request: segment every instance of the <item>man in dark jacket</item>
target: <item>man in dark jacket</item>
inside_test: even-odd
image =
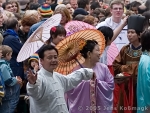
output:
[[[19,76],[23,79],[22,80],[24,79],[24,75],[23,62],[18,62],[16,61],[17,57],[18,54],[23,45],[20,41],[17,33],[19,28],[18,22],[16,18],[12,17],[14,18],[9,18],[7,21],[7,30],[5,31],[3,35],[4,39],[2,44],[5,45],[7,45],[11,47],[13,51],[12,57],[10,61],[10,66],[13,72],[14,76]]]

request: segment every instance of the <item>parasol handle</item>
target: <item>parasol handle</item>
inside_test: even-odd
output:
[[[75,58],[76,62],[77,61],[81,68],[84,68],[79,61]]]

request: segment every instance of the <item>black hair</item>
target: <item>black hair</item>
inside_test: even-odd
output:
[[[141,32],[136,30],[135,31],[138,36],[140,36]]]
[[[50,50],[55,50],[57,53],[58,55],[58,51],[54,46],[50,45],[45,45],[41,47],[38,52],[39,58],[44,59],[44,52]]]
[[[95,2],[91,3],[90,9],[95,10],[96,8],[100,8],[100,4],[98,2]]]
[[[147,0],[145,4],[147,12],[148,11],[150,10],[150,0]]]
[[[113,36],[113,31],[110,27],[104,26],[100,27],[99,26],[98,30],[103,33],[103,34],[105,38],[105,43],[107,46],[108,40],[111,40]]]
[[[140,37],[141,33],[140,31],[134,29],[136,34]],[[139,38],[139,43],[141,40],[141,38]]]
[[[141,36],[141,39],[142,51],[146,51],[144,50],[150,51],[150,30],[148,29],[149,30],[145,30]]]
[[[137,8],[142,4],[136,1],[133,2],[130,4],[130,9],[133,7],[137,7]]]
[[[10,2],[5,2],[2,4],[2,8],[5,9],[6,9],[6,6],[12,3]]]
[[[89,5],[90,1],[91,0],[78,0],[78,8],[82,8],[85,9],[86,5]]]
[[[17,18],[13,17],[10,18],[9,17],[6,23],[6,28],[9,29],[15,29],[16,27],[17,24],[18,26],[18,22]]]
[[[55,26],[51,28],[50,32],[50,36],[51,36],[47,41],[46,43],[49,44],[53,41],[53,38],[55,38],[59,35],[63,35],[66,36],[66,31],[64,27],[62,26]],[[56,30],[54,31],[51,29],[56,28]]]
[[[97,41],[93,40],[87,40],[85,46],[83,48],[80,52],[82,56],[86,59],[88,57],[87,54],[90,50],[91,53],[95,47],[98,43]]]
[[[37,10],[41,5],[38,3],[33,3],[35,2],[29,4],[29,9],[32,10]]]

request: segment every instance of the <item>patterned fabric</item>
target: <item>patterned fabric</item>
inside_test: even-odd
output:
[[[50,5],[45,3],[45,4],[42,5],[39,9],[39,11],[42,16],[46,16],[54,14],[53,13],[52,9],[51,11],[51,6]]]
[[[91,106],[90,110],[91,108],[91,113],[96,113],[96,87],[95,89],[96,84],[96,80],[90,80],[90,98],[91,104],[90,108]]]

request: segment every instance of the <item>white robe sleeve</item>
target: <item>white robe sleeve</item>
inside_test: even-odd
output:
[[[74,88],[81,82],[83,81],[81,80],[88,80],[92,78],[93,76],[93,70],[91,69],[86,68],[82,68],[78,70],[77,70],[70,74],[66,76],[62,75],[60,76],[60,80],[63,87],[64,88],[64,92],[66,92]]]
[[[36,81],[36,84],[32,85],[34,84],[30,84],[28,81],[26,88],[27,86],[27,94],[30,96],[35,97],[33,98],[37,99],[43,96],[44,94],[44,90],[47,88],[45,86],[42,78],[38,77]]]

